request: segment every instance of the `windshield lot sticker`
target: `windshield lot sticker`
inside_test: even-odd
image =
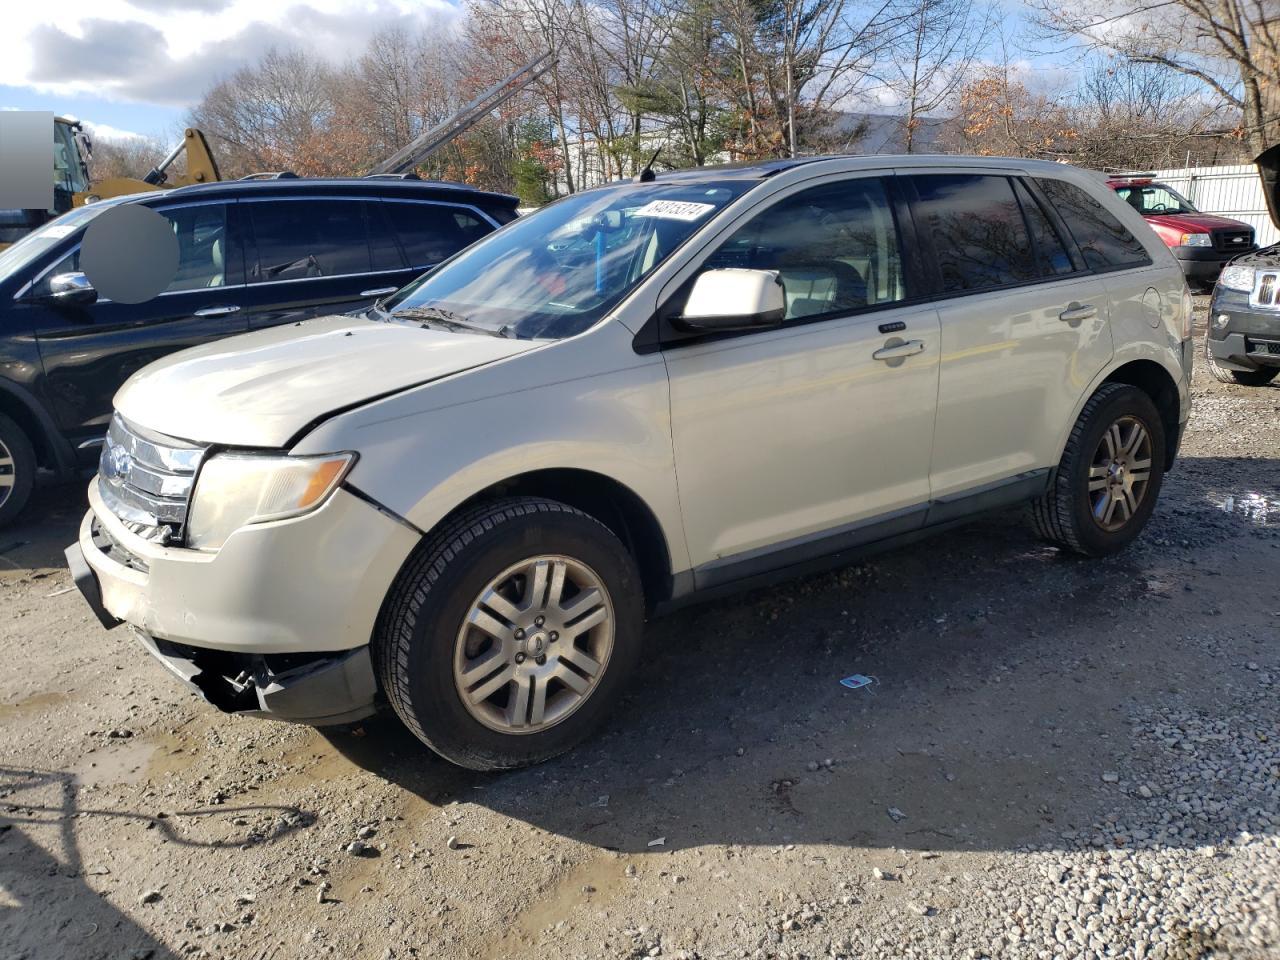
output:
[[[640,217],[650,217],[677,220],[689,222],[695,221],[714,209],[712,204],[685,201],[663,200],[654,200],[634,212],[633,216]]]

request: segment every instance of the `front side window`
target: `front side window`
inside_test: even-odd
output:
[[[1112,214],[1103,207],[1101,203],[1081,188],[1061,180],[1043,178],[1036,181],[1055,208],[1074,238],[1089,268],[1095,270],[1106,270],[1150,264],[1149,256],[1139,240]]]
[[[1157,183],[1124,185],[1116,188],[1117,195],[1144,216],[1171,214],[1190,214],[1199,212],[1191,202],[1166,185]]]
[[[1009,179],[1001,176],[958,174],[913,176],[918,200],[913,206],[917,224],[930,234],[945,292],[952,293],[979,290],[1021,283],[1037,279],[1040,273],[1030,238]]]
[[[208,204],[158,211],[171,222],[178,242],[179,254],[179,265],[174,279],[167,289],[172,292],[224,286],[227,282],[226,265],[228,255],[227,212],[225,204]]]
[[[179,256],[177,272],[165,292],[190,291],[227,285],[227,259],[229,255],[226,206],[222,203],[156,210],[171,223],[178,242]],[[48,294],[52,278],[61,274],[80,271],[80,249],[78,245],[45,273],[33,292],[37,295]]]
[[[358,200],[281,200],[244,203],[256,243],[256,256],[249,261],[249,283],[258,283],[368,273],[371,269],[363,206]]]
[[[424,275],[387,300],[381,307],[394,320],[472,327],[516,338],[557,339],[583,332],[607,314],[680,245],[753,184],[749,181],[727,179],[722,181],[630,183],[596,189],[566,197],[485,236],[440,267]]]
[[[811,188],[781,200],[736,230],[703,265],[704,270],[734,267],[777,271],[784,287],[787,320],[835,315],[905,298],[902,262],[892,209],[881,180],[873,178],[840,181]]]

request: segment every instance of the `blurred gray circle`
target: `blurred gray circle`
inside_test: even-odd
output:
[[[102,297],[121,303],[136,304],[150,300],[168,288],[176,276],[179,256],[178,242],[170,221],[149,207],[136,203],[125,203],[108,208],[92,219],[86,228],[80,249],[80,269]]]

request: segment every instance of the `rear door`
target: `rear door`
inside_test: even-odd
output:
[[[179,244],[179,271],[165,292],[142,304],[124,304],[102,299],[89,306],[60,306],[24,299],[12,305],[24,328],[34,329],[43,367],[42,393],[60,428],[70,437],[94,440],[104,433],[111,412],[114,393],[132,373],[149,363],[176,350],[244,331],[247,323],[240,307],[244,277],[235,201],[216,201],[156,207],[173,225]],[[57,262],[38,272],[31,292],[38,295],[56,274],[79,271],[79,245]]]
[[[944,519],[948,501],[1056,464],[1061,431],[1082,393],[1112,356],[1108,292],[1103,279],[1086,271],[1070,242],[1025,185],[1015,176],[959,171],[911,176],[913,217],[943,298],[939,304],[942,343],[937,423],[930,474],[933,498],[942,502],[931,519]]]
[[[342,313],[367,305],[394,283],[375,272],[372,261],[365,201],[360,197],[293,196],[245,199],[241,205],[246,223],[246,310],[250,330],[326,315]],[[400,261],[391,261],[400,270]]]

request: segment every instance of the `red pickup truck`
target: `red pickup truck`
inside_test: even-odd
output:
[[[1108,185],[1144,218],[1176,256],[1189,283],[1208,286],[1215,282],[1225,264],[1236,256],[1253,251],[1256,247],[1253,227],[1242,221],[1199,212],[1192,203],[1168,185],[1155,181],[1152,175],[1128,175],[1108,178]]]

